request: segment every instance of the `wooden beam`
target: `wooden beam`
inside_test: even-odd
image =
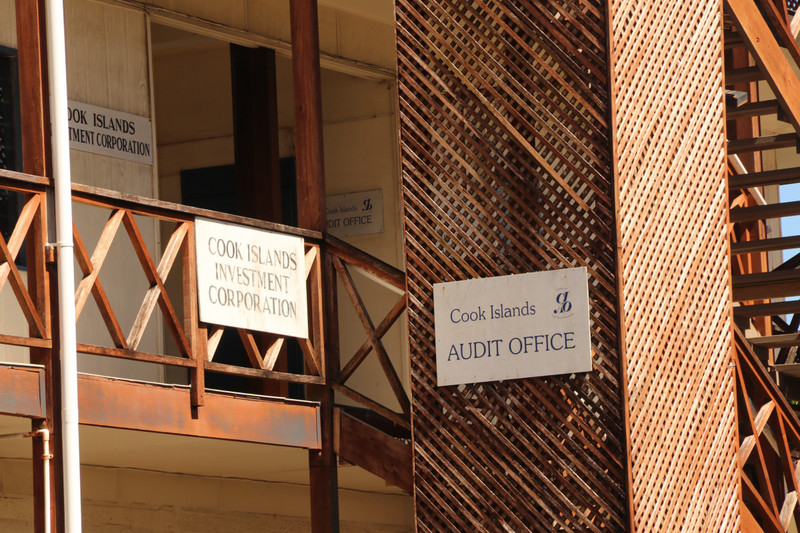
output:
[[[760,300],[797,295],[800,294],[800,270],[787,270],[735,275],[732,276],[732,293],[733,301],[741,301]]]
[[[316,403],[245,397],[206,392],[202,409],[193,411],[190,388],[139,383],[82,374],[79,378],[79,411],[81,424],[248,442],[320,449],[319,424],[319,407]]]
[[[760,526],[757,520],[744,502],[740,500],[741,526],[742,533],[763,533],[763,530]]]
[[[731,244],[731,254],[745,254],[776,250],[793,249],[800,247],[800,236],[792,236],[788,237],[784,237],[737,242]]]
[[[335,422],[336,434],[335,445],[338,456],[344,460],[360,467],[382,478],[388,483],[398,487],[411,494],[413,487],[412,458],[412,450],[410,444],[389,435],[372,426],[361,421],[337,408],[335,412]]]
[[[279,146],[276,58],[276,51],[265,48],[254,48],[231,44],[230,49],[233,107],[237,202],[237,214],[278,223],[283,222]],[[288,397],[288,383],[262,380],[260,392],[266,395]],[[268,370],[287,371],[288,365],[286,352],[279,349]],[[250,334],[254,346],[263,346],[271,342],[271,337],[265,333]],[[252,357],[253,350],[248,350],[248,355]],[[249,346],[248,341],[243,340],[245,347]]]
[[[759,346],[765,348],[782,348],[796,346],[800,346],[800,333],[788,333],[757,337],[750,337],[748,339],[753,346]]]
[[[325,253],[323,258],[321,291],[321,326],[315,334],[315,342],[318,346],[322,345],[321,359],[326,385],[318,394],[321,405],[321,431],[322,447],[319,452],[311,451],[309,455],[312,526],[312,533],[339,533],[338,473],[335,450],[334,391],[332,387],[340,372],[337,286],[331,254]]]
[[[298,212],[298,225],[303,228],[322,232],[326,231],[326,209],[322,120],[321,85],[317,5],[316,0],[291,0],[291,28],[296,140]]]
[[[23,171],[28,174],[46,177],[49,173],[49,107],[45,91],[46,83],[46,68],[44,26],[44,0],[16,0],[17,48],[19,71],[20,107],[22,130]]]
[[[725,82],[727,86],[755,82],[760,81],[765,79],[765,75],[758,66],[747,66],[746,67],[734,68],[726,71],[725,76]]]
[[[760,316],[769,316],[787,314],[792,314],[800,312],[800,301],[796,300],[787,300],[789,301],[773,302],[766,304],[742,305],[734,307],[734,315],[738,317],[743,317],[750,318]]]
[[[63,465],[62,412],[62,395],[60,337],[59,313],[51,311],[59,309],[59,294],[57,280],[57,264],[51,255],[46,264],[46,286],[50,303],[51,329],[51,349],[31,350],[31,362],[44,365],[45,385],[46,418],[43,425],[50,430],[50,450],[53,458],[50,462],[50,477],[51,527],[52,531],[65,531],[65,507]],[[44,505],[43,469],[34,465],[34,504],[37,515],[43,513]],[[43,520],[35,518],[35,529],[37,533],[46,531]],[[33,453],[39,454],[42,450],[39,439],[34,439],[32,445]],[[34,461],[35,465],[42,462]]]
[[[735,208],[730,210],[730,222],[734,223],[785,217],[800,215],[800,201],[783,202],[782,203]]]
[[[729,177],[729,188],[733,189],[795,183],[800,182],[800,167],[794,167],[753,173],[733,175]]]
[[[33,418],[45,418],[46,414],[44,374],[44,368],[24,366],[0,366],[0,414]]]
[[[787,113],[787,117],[797,132],[800,132],[800,82],[782,52],[769,26],[753,0],[725,0],[757,64],[767,74],[767,80],[780,103]]]
[[[743,104],[737,107],[732,107],[728,106],[726,109],[726,120],[733,120],[743,118],[751,118],[755,116],[759,116],[773,114],[777,114],[779,107],[777,100],[765,100],[767,101],[752,102]]]
[[[772,135],[758,137],[744,138],[729,141],[728,146],[728,154],[736,154],[767,150],[771,150],[783,148],[796,148],[798,144],[798,137],[797,133],[786,133],[782,134]]]

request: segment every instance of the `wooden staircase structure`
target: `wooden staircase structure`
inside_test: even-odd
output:
[[[798,497],[800,489],[800,423],[796,411],[800,394],[800,359],[797,354],[800,338],[800,292],[800,252],[785,261],[769,261],[767,254],[800,248],[800,236],[768,236],[767,227],[785,217],[800,215],[800,201],[767,203],[763,188],[800,182],[800,165],[764,170],[761,158],[770,151],[788,148],[800,149],[800,80],[796,74],[800,65],[800,50],[796,41],[800,19],[794,12],[797,2],[778,0],[725,0],[725,37],[728,141],[732,283],[732,296],[737,327],[734,332],[736,363],[742,497],[740,511],[742,531],[786,532],[800,524]],[[761,119],[772,115],[789,126],[786,131],[762,136]],[[766,82],[774,96],[759,93],[759,82]]]
[[[800,214],[800,201],[767,203],[762,193],[763,188],[800,182],[800,167],[762,170],[761,159],[764,152],[786,148],[797,148],[800,132],[800,82],[793,69],[800,65],[800,51],[792,31],[794,15],[784,2],[744,0],[726,0],[725,48],[727,61],[726,89],[746,93],[748,101],[740,105],[728,104],[727,113],[729,138],[728,153],[732,174],[730,178],[732,243],[731,248],[733,267],[732,292],[735,317],[752,322],[758,334],[747,336],[752,345],[761,351],[771,369],[800,377],[800,359],[795,362],[797,348],[800,344],[800,301],[784,299],[800,296],[800,254],[779,265],[768,265],[768,252],[800,248],[800,236],[767,237],[766,222]],[[770,135],[761,135],[760,118],[773,115],[790,126],[792,131]],[[775,96],[762,98],[756,84],[763,80],[768,84]]]

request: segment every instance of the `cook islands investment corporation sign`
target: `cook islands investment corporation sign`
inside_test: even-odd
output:
[[[588,279],[585,267],[434,284],[434,293],[437,381],[440,386],[592,371],[588,294]]]
[[[307,298],[306,293],[304,240],[299,237],[197,218],[195,225],[196,241],[198,297],[200,320],[209,323],[304,338],[308,338]]]

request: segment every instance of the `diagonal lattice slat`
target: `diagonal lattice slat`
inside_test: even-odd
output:
[[[416,510],[418,531],[617,531],[626,528],[624,425],[622,414],[617,333],[612,167],[609,143],[605,4],[599,1],[571,2],[420,0],[397,0],[397,35],[412,387]],[[567,267],[584,266],[589,270],[594,371],[588,374],[437,388],[434,358],[432,284],[436,282]]]

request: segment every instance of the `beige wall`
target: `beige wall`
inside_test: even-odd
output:
[[[183,475],[130,469],[82,466],[83,530],[87,532],[109,533],[127,531],[152,532],[175,531],[226,531],[249,532],[275,531],[298,532],[310,531],[310,496],[307,486],[288,483],[273,483],[239,479]],[[413,531],[413,503],[410,496],[385,494],[364,491],[340,490],[341,531],[355,533],[397,533]],[[32,532],[33,516],[31,462],[19,459],[0,459],[0,531],[11,533]]]
[[[194,35],[158,25],[153,25],[153,71],[158,140],[160,196],[163,200],[181,202],[180,171],[229,164],[234,163],[233,125],[229,49],[227,43]]]
[[[144,12],[100,3],[92,0],[66,0],[65,5],[65,16],[68,75],[68,96],[71,100],[133,114],[150,117],[150,94],[148,66],[147,22]],[[73,181],[143,196],[154,196],[153,166],[116,158],[72,150],[71,155]]]
[[[326,71],[322,77],[323,93],[325,167],[328,196],[332,195],[380,189],[383,195],[384,233],[349,237],[345,238],[349,243],[398,268],[403,268],[402,243],[402,215],[396,147],[395,87],[393,83],[359,79],[348,75]],[[399,408],[374,353],[368,358],[347,384],[356,390],[394,409]],[[363,328],[348,297],[340,286],[339,295],[341,358],[344,365],[366,339]],[[398,299],[398,295],[380,286],[363,275],[353,274],[354,280],[376,326]],[[382,340],[403,383],[409,383],[405,329],[400,320]]]
[[[16,30],[15,7],[14,0],[0,0],[0,46],[5,46],[15,48],[16,46]]]
[[[67,29],[68,94],[71,100],[150,117],[150,99],[146,23],[144,13],[85,0],[68,0],[65,4],[65,22]],[[125,334],[130,330],[148,285],[124,230],[117,235],[100,277]],[[73,181],[123,192],[146,196],[154,196],[153,166],[72,150],[71,155]],[[158,366],[81,355],[79,361],[80,371],[148,380],[159,380],[162,372]],[[90,253],[110,212],[105,210],[74,204],[75,222]],[[78,342],[112,345],[94,301],[90,299],[78,323]],[[4,290],[0,295],[3,322],[0,331],[24,336],[27,327],[10,290]],[[16,39],[13,0],[0,0],[0,43],[13,47]],[[0,344],[0,361],[28,362],[27,351]],[[160,333],[155,326],[148,331],[141,345],[142,351],[159,352]],[[157,250],[154,225],[146,220],[140,220],[140,229],[150,250]]]
[[[392,5],[391,0],[372,0],[359,2],[368,9],[363,11],[355,9],[358,3],[348,0],[327,0],[320,3],[319,11],[320,29],[320,47],[323,54],[323,62],[344,69],[356,67],[359,62],[363,67],[391,71],[395,69]],[[231,39],[257,40],[259,44],[287,52],[290,47],[289,1],[285,0],[227,0],[223,2],[212,0],[154,0],[141,3],[152,8],[153,16],[160,21],[170,20],[179,24],[202,26],[209,32],[228,33]]]
[[[88,0],[66,0],[65,16],[68,76],[68,96],[70,100],[147,117],[151,116],[147,23],[145,12]],[[149,286],[126,232],[122,229],[118,232],[101,272],[100,277],[124,333],[130,331],[146,290]],[[153,166],[72,149],[70,155],[73,182],[149,197],[156,196]],[[153,381],[161,380],[163,370],[158,366],[135,362],[81,355],[79,359],[79,371]],[[109,211],[75,203],[73,208],[76,223],[90,254],[109,215]],[[112,344],[94,300],[90,299],[78,321],[78,342],[108,346]],[[156,262],[159,257],[153,220],[138,218],[140,230]],[[161,343],[159,327],[149,327],[139,349],[148,352],[159,352]]]

